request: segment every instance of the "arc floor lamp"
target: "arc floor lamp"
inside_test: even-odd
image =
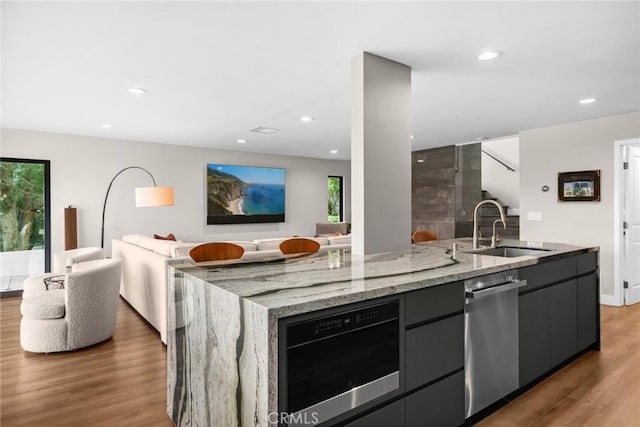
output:
[[[174,205],[174,196],[173,187],[158,187],[152,174],[147,170],[139,166],[129,166],[119,171],[110,181],[104,200],[102,215],[101,238],[101,247],[104,248],[104,234],[105,214],[107,202],[111,188],[116,178],[124,172],[131,169],[138,169],[147,173],[151,178],[153,182],[153,187],[139,187],[135,188],[135,193],[136,207],[145,207],[168,206]]]

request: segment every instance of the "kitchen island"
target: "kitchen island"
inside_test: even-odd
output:
[[[522,309],[520,323],[520,368],[521,386],[525,386],[581,352],[599,346],[597,299],[597,248],[555,244],[537,245],[533,254],[512,257],[487,255],[466,252],[471,246],[469,240],[460,239],[452,241],[436,241],[401,252],[356,256],[342,250],[300,258],[266,259],[260,262],[200,266],[176,265],[170,267],[168,314],[168,414],[177,425],[240,426],[284,424],[283,413],[290,413],[282,385],[287,383],[283,367],[285,348],[282,341],[286,326],[322,313],[333,315],[349,308],[398,300],[400,338],[399,371],[394,391],[369,401],[327,422],[357,425],[368,416],[383,419],[385,408],[407,427],[418,414],[409,415],[410,407],[423,406],[433,387],[454,387],[458,401],[464,369],[460,353],[464,331],[460,333],[465,295],[462,281],[505,271],[529,278],[529,284],[519,290]],[[558,310],[550,300],[558,284],[562,285],[560,296],[573,292],[568,298],[575,301],[576,344],[563,353],[551,344],[555,340],[567,341],[541,319],[522,319],[523,315],[534,316]],[[425,372],[417,352],[438,353],[420,347],[435,327],[453,327],[445,336],[461,336],[450,348],[457,355],[443,354],[444,371]],[[450,411],[457,413],[451,426],[465,420],[464,412],[454,405]],[[578,293],[580,281],[589,274],[588,293]],[[531,328],[549,328],[548,336],[541,338]],[[299,424],[314,424],[314,418],[297,420]],[[511,246],[527,247],[527,242],[510,242]],[[457,243],[457,251],[452,251],[452,243]]]

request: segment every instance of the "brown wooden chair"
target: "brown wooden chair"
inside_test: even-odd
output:
[[[279,246],[280,251],[284,254],[310,254],[315,253],[320,249],[320,244],[316,241],[311,239],[305,238],[293,238],[282,241]]]
[[[437,234],[431,231],[427,230],[416,230],[412,235],[412,241],[415,243],[425,242],[429,241],[438,240]]]
[[[241,258],[244,252],[244,248],[236,244],[223,242],[214,242],[210,243],[206,243],[195,247],[190,250],[190,257],[196,262],[237,259]]]

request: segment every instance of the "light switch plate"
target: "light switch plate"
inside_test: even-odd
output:
[[[543,221],[543,213],[541,212],[527,212],[527,220],[530,221]]]

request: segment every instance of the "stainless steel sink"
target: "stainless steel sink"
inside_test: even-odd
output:
[[[531,256],[537,256],[542,255],[550,250],[546,249],[538,248],[528,248],[516,247],[504,246],[502,247],[490,248],[471,251],[469,253],[480,255],[487,255],[494,256],[505,257],[512,258],[510,257]]]

